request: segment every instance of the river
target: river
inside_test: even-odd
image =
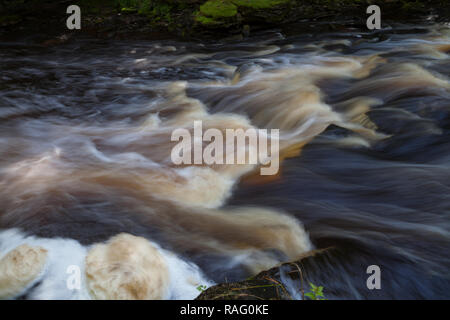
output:
[[[306,280],[323,286],[328,299],[395,299],[450,298],[450,54],[450,27],[444,24],[417,26],[400,24],[374,33],[351,29],[329,33],[285,34],[276,30],[257,33],[244,40],[185,42],[170,40],[146,41],[114,41],[83,38],[50,47],[24,41],[0,43],[0,256],[7,268],[6,254],[23,243],[46,250],[45,267],[19,290],[11,289],[17,299],[84,299],[93,297],[92,276],[100,288],[94,297],[115,297],[100,278],[111,272],[134,275],[150,287],[157,277],[160,290],[154,297],[166,299],[192,299],[199,293],[198,286],[241,280],[285,261],[293,261],[313,249],[332,248],[303,265]],[[202,120],[204,128],[239,128],[280,129],[281,164],[276,176],[259,176],[256,165],[174,165],[170,156],[174,143],[169,139],[176,128],[192,129],[195,120]],[[79,266],[92,285],[77,291],[66,289],[67,268],[71,265]],[[155,249],[165,262],[151,265],[157,276],[132,264],[140,259],[128,251],[134,248],[144,256]],[[366,268],[371,265],[380,266],[382,289],[368,290]],[[85,264],[110,261],[116,269],[89,271]],[[117,251],[99,244],[114,237]],[[149,248],[138,237],[149,240]],[[134,298],[149,297],[137,293]]]

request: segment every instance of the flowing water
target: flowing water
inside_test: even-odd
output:
[[[288,35],[275,31],[261,33],[243,41],[185,43],[174,41],[104,41],[85,39],[49,47],[22,42],[0,43],[0,257],[7,269],[8,252],[19,246],[25,250],[40,247],[49,253],[43,269],[35,274],[32,281],[13,292],[17,298],[92,298],[92,288],[76,293],[65,288],[68,265],[78,265],[82,269],[108,256],[104,241],[119,248],[113,259],[123,274],[132,273],[142,281],[170,282],[169,288],[153,297],[165,298],[195,298],[197,285],[240,280],[285,261],[293,261],[313,249],[332,248],[308,260],[303,266],[306,279],[325,287],[326,298],[449,298],[450,280],[450,27],[444,24],[422,27],[402,25],[372,34],[350,29],[344,32]],[[171,132],[179,127],[192,130],[194,120],[203,120],[203,128],[239,128],[280,129],[281,162],[279,175],[260,177],[257,165],[174,165],[171,160]],[[148,275],[129,265],[146,255],[156,255],[166,262],[152,266],[160,273]],[[367,266],[378,265],[381,269],[382,290],[367,290]],[[138,238],[114,237],[123,232],[148,239],[153,246],[147,247]]]

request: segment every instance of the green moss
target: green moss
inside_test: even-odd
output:
[[[402,4],[402,9],[406,11],[419,11],[424,9],[424,5],[418,1],[406,1],[404,0]]]
[[[216,19],[219,18],[229,18],[235,16],[237,13],[237,8],[231,1],[225,0],[210,0],[200,6],[200,11],[202,15]]]
[[[121,8],[121,12],[124,13],[136,13],[137,11],[137,9],[135,8],[129,8],[123,7],[125,8]]]
[[[96,1],[88,0],[81,0],[77,1],[74,1],[74,4],[76,4],[80,6],[82,13],[86,13],[96,15],[100,15],[104,13],[104,8],[107,6],[112,9],[115,5],[115,1],[111,0]]]
[[[152,14],[154,15],[165,16],[169,15],[172,8],[172,7],[170,4],[166,3],[154,3],[153,5]]]
[[[282,4],[290,2],[292,0],[231,0],[235,5],[243,7],[248,7],[256,9],[265,9],[273,7]]]
[[[150,0],[117,0],[118,5],[122,8],[133,8],[138,9],[146,2],[150,2]]]
[[[195,16],[195,21],[203,25],[214,25],[219,24],[219,22],[212,18],[203,16],[199,14]]]
[[[152,2],[150,0],[142,2],[138,8],[138,13],[142,15],[148,15],[151,9]]]
[[[148,14],[150,10],[150,8],[152,4],[152,0],[115,0],[116,4],[121,13],[131,13]]]

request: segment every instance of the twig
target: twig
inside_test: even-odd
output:
[[[302,298],[302,300],[305,300],[304,294],[303,279],[303,274],[300,267],[295,263],[291,263],[296,266],[300,275],[300,290]]]

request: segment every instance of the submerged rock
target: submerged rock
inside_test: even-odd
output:
[[[86,273],[88,288],[91,295],[94,299],[111,299],[115,300],[120,299],[131,299],[144,300],[163,299],[167,297],[169,282],[169,274],[168,269],[163,257],[153,245],[145,239],[127,234],[121,234],[109,240],[107,244],[97,244],[90,250],[86,258]]]
[[[47,250],[41,247],[33,247],[26,244],[23,244],[9,252],[0,259],[0,299],[11,298],[17,297],[33,284],[39,277],[45,266],[47,258]]]

